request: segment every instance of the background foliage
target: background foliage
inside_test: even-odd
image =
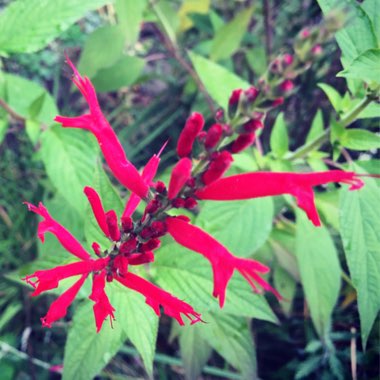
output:
[[[226,107],[231,90],[257,82],[273,58],[294,48],[299,55],[305,47],[296,44],[300,30],[321,23],[335,23],[336,35],[296,80],[296,89],[278,111],[269,113],[260,139],[262,147],[236,157],[231,173],[262,169],[282,171],[324,170],[328,167],[349,168],[358,172],[379,173],[379,102],[368,100],[367,91],[380,91],[380,10],[379,1],[330,0],[276,1],[147,0],[83,1],[16,0],[0,2],[0,253],[1,266],[0,291],[0,372],[3,378],[53,378],[76,379],[136,377],[181,378],[280,379],[375,379],[379,372],[380,246],[380,210],[378,181],[368,178],[363,189],[354,193],[331,185],[317,193],[317,204],[325,226],[316,229],[299,213],[294,212],[291,198],[281,197],[229,203],[203,202],[200,214],[191,216],[195,223],[211,233],[238,256],[258,258],[272,267],[272,281],[285,299],[279,303],[269,295],[255,295],[241,278],[234,277],[228,289],[226,306],[221,310],[211,295],[212,283],[211,269],[204,265],[203,258],[167,240],[145,275],[199,309],[207,323],[181,328],[163,316],[160,321],[137,294],[115,285],[110,298],[118,319],[113,329],[107,324],[96,334],[86,288],[69,318],[49,330],[42,329],[39,319],[55,294],[33,299],[19,278],[35,270],[67,262],[67,255],[50,235],[43,246],[35,240],[36,218],[28,214],[21,201],[44,201],[54,217],[86,244],[103,241],[81,191],[86,184],[99,191],[106,207],[121,212],[126,193],[110,181],[93,138],[82,131],[61,128],[51,122],[56,114],[82,114],[86,104],[72,87],[63,54],[65,50],[96,86],[105,113],[118,134],[131,160],[139,167],[169,139],[161,164],[161,178],[167,178],[174,156],[176,140],[191,110],[201,111],[210,122],[217,107]]]

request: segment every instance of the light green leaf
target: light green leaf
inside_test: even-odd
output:
[[[248,257],[265,243],[271,231],[274,214],[272,198],[268,198],[229,202],[202,202],[202,210],[196,220],[196,224],[208,232],[228,248],[234,255]]]
[[[228,58],[239,48],[242,39],[245,33],[253,11],[253,7],[250,7],[239,12],[230,22],[226,24],[217,31],[213,40],[210,54],[210,58],[215,61],[216,61]]]
[[[43,87],[29,80],[13,74],[4,74],[5,86],[5,101],[15,112],[25,118],[29,118],[31,109],[31,106],[43,98],[43,104],[39,106],[38,112],[35,112],[34,119],[50,126],[53,122],[53,118],[58,114],[58,111],[53,98]]]
[[[251,68],[255,73],[255,74],[259,76],[265,73],[266,70],[268,65],[267,64],[267,60],[265,48],[264,46],[256,46],[246,51],[246,58]]]
[[[380,49],[371,49],[366,51],[353,60],[349,66],[336,75],[342,77],[357,78],[369,83],[373,82],[380,83]]]
[[[171,2],[167,0],[159,0],[161,1],[151,3],[151,5],[156,14],[163,29],[170,40],[175,46],[177,43],[176,33],[179,26],[179,22],[180,22],[179,18],[177,14],[174,10]]]
[[[25,123],[25,129],[28,136],[30,140],[34,145],[38,142],[40,134],[41,134],[41,127],[39,123],[33,120],[28,119]]]
[[[289,316],[292,307],[292,303],[295,295],[296,289],[296,282],[292,276],[279,265],[278,264],[274,266],[273,274],[274,284],[275,289],[281,294],[284,300],[279,301],[285,315]]]
[[[179,341],[181,357],[184,365],[187,380],[197,380],[204,366],[207,362],[211,354],[212,350],[205,337],[201,328],[200,323],[189,326],[182,326],[179,331]]]
[[[371,21],[373,29],[374,32],[377,38],[378,45],[380,48],[380,2],[377,0],[365,0],[361,5],[361,6],[364,10]]]
[[[63,32],[76,21],[83,17],[86,12],[100,7],[111,1],[109,0],[83,0],[79,1],[75,0],[18,0],[10,3],[2,12],[0,16],[0,54],[13,53],[31,53],[43,48]]]
[[[327,229],[323,226],[316,228],[307,218],[302,211],[297,210],[296,254],[300,271],[302,284],[308,304],[310,308],[312,321],[320,337],[323,338],[330,328],[331,318],[331,314],[337,300],[340,288],[340,273],[341,271],[336,249]]]
[[[121,27],[117,26],[108,26],[110,25],[96,29],[93,33],[88,36],[78,64],[78,69],[81,73],[90,77],[91,78],[95,76],[100,69],[110,67],[118,61],[122,56],[125,37]],[[105,47],[107,50],[107,54],[104,54]]]
[[[43,133],[41,137],[42,144],[41,149],[41,157],[44,163],[48,176],[59,193],[65,198],[67,203],[71,204],[79,213],[80,215],[84,215],[86,199],[83,193],[83,188],[87,185],[91,185],[93,178],[93,168],[95,167],[98,155],[98,149],[93,137],[88,133],[81,130],[77,130],[54,126]]]
[[[319,87],[324,91],[333,107],[337,113],[338,112],[341,111],[341,107],[342,99],[341,95],[331,86],[324,83],[318,83],[318,87]]]
[[[155,261],[152,265],[152,273],[157,282],[161,287],[189,303],[200,313],[219,310],[219,303],[212,297],[213,279],[210,264],[200,255],[184,248],[176,244],[167,244],[157,252]],[[226,301],[223,310],[227,314],[256,318],[273,322],[277,322],[277,319],[268,305],[265,299],[262,295],[255,294],[245,280],[240,275],[235,274],[228,285]]]
[[[358,191],[350,191],[346,188],[341,190],[340,203],[341,210],[340,219],[340,230],[343,242],[346,257],[352,281],[357,291],[358,302],[361,327],[361,333],[363,345],[365,346],[374,321],[380,309],[380,226],[379,214],[380,216],[379,190],[374,179],[368,178],[364,178],[365,186]]]
[[[118,21],[118,24],[123,31],[126,45],[130,47],[134,46],[139,36],[141,24],[143,20],[143,13],[147,5],[147,0],[115,0],[115,8]]]
[[[376,149],[380,148],[380,137],[379,135],[366,130],[356,129],[346,129],[340,139],[340,143],[345,147],[352,150],[365,150]]]
[[[271,149],[275,156],[280,158],[284,156],[288,152],[289,148],[289,140],[287,131],[287,127],[284,119],[284,115],[281,111],[277,117],[272,130],[270,138],[270,145]]]
[[[342,0],[338,1],[334,0],[318,0],[319,5],[325,15],[338,7],[340,11],[347,15],[347,22],[345,26],[336,32],[336,39],[344,57],[350,62],[366,50],[378,47],[376,38],[371,21],[368,16],[355,0]]]
[[[194,66],[196,71],[204,85],[207,91],[217,104],[223,108],[227,107],[229,97],[234,89],[241,88],[246,89],[250,87],[250,84],[244,80],[222,66],[215,63],[206,58],[196,54],[193,52],[189,52],[190,58]]]
[[[98,70],[96,75],[93,79],[93,83],[97,91],[104,92],[115,91],[123,87],[130,86],[138,79],[145,64],[144,60],[140,58],[132,56],[125,56],[120,59],[113,65],[110,67]]]
[[[313,140],[319,136],[320,136],[324,129],[323,114],[322,112],[319,108],[315,115],[310,129],[306,139],[306,143],[307,143]]]

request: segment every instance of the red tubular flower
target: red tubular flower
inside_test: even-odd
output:
[[[231,150],[232,153],[238,153],[242,151],[251,145],[255,140],[255,134],[253,133],[245,133],[239,135],[236,140],[232,143]]]
[[[223,134],[223,127],[219,124],[213,124],[207,132],[207,133],[205,141],[205,145],[206,149],[209,149],[213,148],[217,145],[221,138]]]
[[[90,113],[77,117],[69,117],[57,116],[54,120],[62,124],[63,127],[69,127],[86,129],[92,132],[97,139],[106,161],[116,178],[127,188],[142,198],[146,197],[149,187],[145,184],[137,170],[132,163],[128,161],[122,146],[115,133],[101,111],[93,85],[87,77],[82,77],[68,57],[66,57],[68,62],[74,73],[73,81],[87,101],[90,109]]]
[[[187,120],[185,125],[179,137],[177,145],[177,153],[180,158],[185,157],[191,154],[193,144],[198,134],[202,130],[204,123],[204,118],[200,113],[194,112],[190,116]]]
[[[202,180],[205,185],[208,185],[217,180],[228,170],[231,165],[233,161],[232,155],[227,151],[224,151],[217,153],[211,162],[207,170],[202,174]]]
[[[289,194],[296,197],[298,206],[304,210],[309,218],[315,226],[320,226],[320,220],[314,202],[313,186],[337,182],[345,183],[351,185],[350,190],[360,189],[363,185],[363,183],[354,172],[349,172],[334,170],[330,171],[310,173],[262,172],[246,173],[228,177],[221,179],[202,189],[197,190],[195,194],[199,199],[210,200],[241,200],[262,197]]]
[[[104,270],[99,273],[94,273],[92,288],[92,293],[88,298],[95,302],[93,307],[94,313],[97,332],[99,332],[105,319],[110,315],[111,326],[112,324],[112,320],[115,320],[114,313],[115,310],[112,306],[105,292],[106,276],[106,271]]]
[[[229,101],[229,106],[235,106],[239,101],[241,95],[243,91],[242,89],[237,89],[233,90],[230,96]]]
[[[107,223],[110,236],[113,241],[119,241],[120,239],[120,231],[119,229],[117,216],[114,210],[109,210],[106,214],[106,221]]]
[[[130,265],[137,265],[146,264],[154,261],[154,256],[153,252],[149,251],[142,253],[131,254],[128,258],[128,261]]]
[[[175,198],[191,176],[192,162],[189,158],[185,157],[180,159],[173,169],[171,175],[168,191],[168,198],[173,199]]]
[[[98,194],[93,188],[85,186],[87,187],[84,188],[84,192],[91,206],[94,215],[99,226],[103,232],[107,237],[110,237],[109,231],[106,219],[106,214],[103,207],[101,200]]]
[[[279,298],[281,298],[278,292],[262,279],[258,273],[267,273],[269,268],[256,260],[239,258],[234,256],[220,243],[210,235],[201,229],[180,218],[174,217],[168,217],[166,220],[168,232],[174,239],[178,243],[187,248],[201,254],[210,261],[213,270],[214,282],[213,296],[219,299],[220,307],[223,307],[225,299],[227,285],[233,274],[234,270],[238,270],[248,282],[254,291],[258,291],[255,282],[264,289],[271,291]]]
[[[25,202],[23,203],[27,205],[29,211],[31,211],[39,215],[45,219],[39,223],[38,228],[38,236],[42,243],[44,240],[44,236],[46,232],[49,232],[56,236],[59,241],[65,249],[74,255],[82,260],[87,260],[92,259],[90,255],[83,247],[71,234],[71,233],[53,219],[44,205],[40,202],[38,206]]]
[[[85,279],[87,278],[87,274],[81,277],[78,281],[61,295],[51,304],[49,309],[45,317],[41,318],[42,326],[50,328],[52,324],[59,319],[63,318],[67,314],[67,310],[75,298],[80,289],[84,283]]]
[[[165,314],[177,320],[180,325],[184,325],[181,313],[191,321],[191,324],[201,321],[201,315],[195,311],[189,304],[176,298],[169,293],[161,289],[142,278],[132,273],[128,272],[124,277],[116,276],[115,279],[125,286],[145,296],[147,305],[149,305],[155,312],[160,317],[160,304],[163,308]]]

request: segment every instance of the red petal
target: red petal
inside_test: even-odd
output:
[[[52,218],[43,204],[40,202],[38,207],[35,206],[29,203],[25,202],[29,210],[39,215],[45,219],[39,223],[38,230],[38,236],[43,243],[44,241],[44,236],[46,232],[49,232],[56,236],[59,241],[64,248],[71,253],[77,257],[83,260],[87,260],[92,259],[90,255],[76,239],[72,236],[70,232]]]
[[[296,197],[298,206],[304,210],[311,221],[318,226],[320,222],[314,202],[314,197],[312,187],[315,186],[335,182],[339,182],[346,183],[351,185],[350,190],[354,190],[360,188],[364,183],[358,178],[355,172],[336,171],[317,172],[313,173],[259,172],[241,174],[220,179],[206,187],[195,192],[196,196],[201,199],[208,200],[241,200],[269,196],[273,196],[285,194],[289,194]]]
[[[191,176],[192,162],[189,158],[185,157],[180,159],[173,169],[171,175],[168,191],[168,198],[173,199],[175,198]]]
[[[94,274],[93,281],[92,292],[89,298],[96,303],[93,308],[94,312],[95,319],[97,332],[99,332],[105,319],[110,316],[111,327],[112,325],[112,320],[115,320],[114,313],[115,310],[110,303],[108,298],[104,290],[106,281],[106,271],[103,271],[98,274]]]
[[[214,278],[214,285],[213,296],[219,299],[220,306],[223,307],[225,299],[226,290],[228,283],[232,276],[234,270],[238,270],[249,283],[254,291],[258,291],[253,281],[255,281],[265,289],[272,291],[279,296],[277,292],[272,287],[259,277],[256,272],[265,273],[269,271],[269,268],[257,261],[249,259],[244,259],[233,256],[223,245],[203,230],[179,218],[169,217],[166,220],[169,234],[173,237],[176,242],[189,249],[199,253],[209,260],[212,266]]]
[[[193,308],[188,304],[178,299],[167,292],[161,289],[142,278],[134,274],[129,272],[124,277],[116,276],[115,279],[125,286],[135,291],[140,293],[146,297],[146,303],[153,308],[153,309],[158,316],[160,315],[160,305],[163,307],[165,314],[176,319],[180,325],[184,325],[181,313],[183,314],[190,320],[192,324],[201,321],[199,313],[195,312]]]
[[[149,263],[154,261],[154,256],[153,252],[149,251],[142,253],[130,254],[132,255],[128,256],[128,261],[130,265],[139,265]]]
[[[92,209],[94,215],[100,228],[101,228],[104,234],[108,237],[110,237],[110,235],[106,219],[106,215],[100,198],[98,194],[93,188],[85,186],[87,187],[84,188],[84,192],[87,197]]]
[[[177,153],[180,158],[190,155],[192,150],[193,144],[198,134],[202,129],[204,124],[204,120],[203,116],[199,113],[193,112],[187,120],[185,125],[179,137],[177,145]]]
[[[41,318],[42,326],[50,328],[52,324],[59,319],[63,318],[67,313],[68,308],[75,298],[80,289],[84,282],[87,277],[87,274],[81,277],[78,281],[61,295],[52,303],[45,317]]]

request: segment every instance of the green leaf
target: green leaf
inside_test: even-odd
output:
[[[8,126],[8,121],[4,118],[5,119],[0,118],[0,146],[7,132]]]
[[[112,358],[117,352],[125,339],[123,330],[118,326],[112,329],[109,321],[105,321],[100,332],[96,333],[92,306],[92,302],[86,300],[75,312],[72,325],[69,331],[65,348],[63,368],[63,380],[79,379],[82,380],[90,380],[94,378]]]
[[[248,257],[265,243],[272,229],[272,225],[274,214],[272,198],[265,198],[263,199],[254,199],[242,201],[226,202],[202,202],[202,210],[196,220],[196,224],[208,232],[228,248],[234,255]]]
[[[141,24],[143,20],[143,13],[147,5],[147,0],[141,0],[137,1],[133,0],[115,0],[115,8],[118,21],[118,24],[123,31],[126,45],[130,47],[134,46],[139,36]]]
[[[318,87],[320,87],[324,92],[327,96],[335,111],[339,113],[341,110],[342,97],[341,96],[333,87],[324,83],[318,83]]]
[[[364,10],[371,21],[374,33],[377,38],[378,45],[380,48],[380,4],[378,0],[365,0],[361,5],[362,9]]]
[[[354,78],[360,79],[366,82],[371,83],[371,82],[380,83],[380,49],[370,49],[363,53],[353,60],[351,64],[342,71],[336,76]]]
[[[189,55],[196,71],[204,85],[207,91],[217,104],[223,108],[227,107],[229,97],[234,89],[241,88],[246,89],[250,87],[250,84],[244,80],[222,66],[213,62],[210,60],[194,53],[190,51]]]
[[[302,284],[308,304],[310,308],[312,321],[319,335],[322,339],[329,330],[331,321],[331,315],[339,294],[341,280],[340,275],[341,271],[336,249],[327,229],[323,226],[316,228],[307,218],[302,211],[297,210],[296,254],[300,271]]]
[[[340,203],[341,210],[340,219],[340,230],[351,278],[357,292],[363,346],[365,346],[372,326],[380,308],[380,225],[379,214],[380,216],[379,190],[374,179],[368,178],[364,178],[365,186],[358,191],[350,191],[346,188],[341,190]]]
[[[210,0],[183,0],[178,13],[180,20],[180,29],[182,32],[188,30],[193,26],[193,22],[189,16],[189,15],[194,14],[209,14],[210,10]]]
[[[29,118],[31,110],[34,111],[34,119],[49,125],[53,124],[53,119],[58,113],[58,111],[53,98],[43,87],[29,80],[13,74],[4,74],[5,84],[5,101],[15,112],[25,118]],[[38,104],[38,110],[34,109],[33,104],[36,106],[41,100],[43,98],[43,104]]]
[[[41,127],[39,123],[33,120],[28,119],[25,123],[25,129],[28,136],[33,145],[34,145],[38,142],[41,132]]]
[[[212,296],[213,280],[210,264],[200,255],[184,248],[176,244],[167,244],[158,251],[156,256],[155,261],[152,265],[152,273],[157,282],[161,287],[189,303],[200,313],[219,310],[219,305],[216,300]],[[235,274],[228,285],[225,305],[223,311],[228,314],[255,318],[273,322],[277,322],[277,319],[268,305],[264,297],[254,293],[246,281],[239,275]]]
[[[57,190],[66,200],[70,204],[78,211],[80,215],[84,215],[86,199],[83,193],[83,188],[87,185],[91,185],[93,178],[93,169],[96,164],[98,153],[98,149],[94,139],[89,133],[84,131],[65,128],[58,126],[54,126],[43,133],[41,137],[42,144],[41,149],[41,157],[44,163],[48,176]]]
[[[100,7],[111,1],[109,0],[56,0],[52,1],[46,0],[18,0],[10,3],[0,15],[0,54],[13,53],[31,53],[41,49],[51,42],[71,25],[85,15],[86,12]]]
[[[190,380],[197,380],[204,366],[207,362],[211,354],[212,350],[205,337],[201,328],[200,323],[189,326],[182,326],[179,332],[180,334],[179,339],[180,351],[187,379]]]
[[[98,70],[96,75],[93,79],[93,83],[97,91],[104,92],[115,91],[123,87],[129,86],[133,84],[138,79],[145,64],[144,60],[140,58],[132,56],[125,56],[110,67]]]
[[[310,129],[306,139],[306,143],[310,142],[316,138],[321,135],[324,129],[323,114],[322,112],[319,108],[315,115]]]
[[[278,264],[274,266],[273,276],[275,289],[281,294],[283,298],[280,302],[280,304],[285,314],[285,315],[289,316],[291,311],[292,305],[296,290],[296,282],[293,277],[289,275],[284,269]]]
[[[376,134],[366,130],[356,129],[346,129],[342,136],[340,138],[340,143],[345,147],[352,150],[365,150],[376,149],[380,148],[380,136]]]
[[[265,48],[264,46],[257,46],[247,50],[245,53],[247,61],[251,68],[255,73],[255,74],[259,76],[265,73],[266,70],[268,65],[267,64],[267,60]]]
[[[239,48],[242,39],[245,33],[253,11],[253,7],[250,7],[239,12],[233,19],[233,20],[226,24],[217,31],[213,40],[210,54],[210,58],[215,61],[216,61],[228,58]]]
[[[90,77],[91,78],[95,76],[100,69],[111,67],[114,64],[122,57],[125,37],[122,29],[118,26],[110,26],[108,25],[95,30],[93,33],[88,36],[78,64],[78,69],[81,73]],[[107,47],[107,54],[104,54],[104,48]]]
[[[177,44],[176,33],[179,26],[179,18],[177,14],[174,10],[171,2],[167,0],[159,0],[161,1],[151,3],[151,5],[156,14],[163,29],[170,40],[175,46]]]
[[[278,115],[274,124],[270,137],[270,145],[271,149],[275,156],[280,158],[284,156],[288,152],[289,148],[289,141],[288,137],[287,128],[284,118],[284,115],[281,111]]]
[[[339,29],[336,33],[336,39],[339,46],[342,51],[344,57],[351,61],[366,50],[378,47],[376,37],[373,30],[372,23],[368,16],[355,0],[343,0],[338,2],[335,0],[318,0],[319,5],[325,15],[336,8],[337,4],[343,14],[347,15],[348,21],[344,27]]]

